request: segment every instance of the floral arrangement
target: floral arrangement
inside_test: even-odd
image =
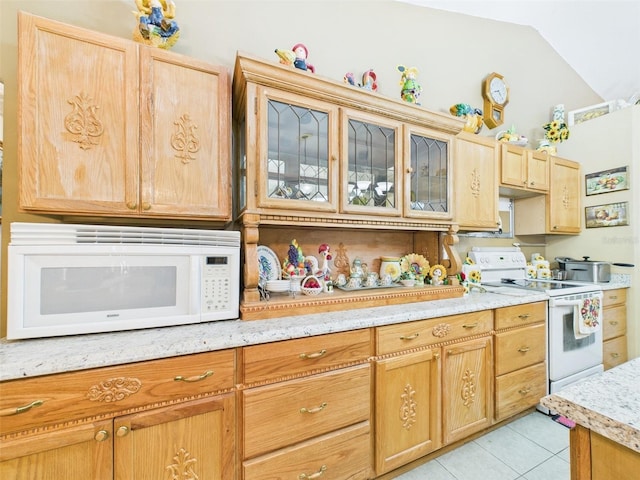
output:
[[[554,143],[562,142],[569,138],[569,129],[566,123],[562,120],[554,120],[550,122],[543,125],[543,129],[545,130],[545,137],[549,142]]]

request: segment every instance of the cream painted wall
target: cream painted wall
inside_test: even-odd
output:
[[[183,31],[174,52],[233,68],[237,50],[277,62],[274,48],[291,48],[295,43],[304,42],[310,50],[309,62],[315,65],[318,74],[340,81],[348,70],[359,76],[370,67],[377,71],[380,95],[399,97],[399,73],[395,70],[398,64],[419,68],[419,81],[424,89],[421,99],[422,105],[430,110],[447,112],[452,103],[468,103],[481,108],[481,82],[486,75],[494,71],[504,75],[510,87],[510,102],[506,108],[506,125],[493,131],[483,129],[480,135],[495,136],[498,130],[514,124],[519,132],[534,140],[542,136],[541,125],[549,119],[553,105],[563,102],[568,110],[602,102],[601,98],[581,79],[535,30],[529,27],[489,20],[386,0],[299,0],[295,1],[201,0],[176,0],[176,19]],[[6,255],[10,221],[52,221],[56,216],[26,215],[17,211],[17,183],[5,180],[17,177],[17,11],[21,10],[85,28],[129,39],[135,24],[133,0],[1,0],[0,7],[0,80],[5,82],[4,142],[5,148],[2,242],[2,256]],[[2,303],[6,304],[6,291],[2,291]],[[6,268],[2,269],[2,278],[5,285]]]
[[[640,302],[638,298],[640,279],[640,216],[637,209],[640,204],[640,106],[633,106],[583,123],[572,127],[570,141],[559,145],[558,154],[568,158],[579,158],[582,166],[582,175],[618,167],[629,166],[630,189],[604,194],[585,196],[583,183],[583,206],[590,206],[628,201],[630,205],[629,226],[584,229],[580,236],[549,237],[546,252],[548,258],[552,259],[558,256],[568,256],[579,259],[587,255],[593,260],[635,264],[635,268],[612,267],[612,273],[632,274],[632,287],[628,292],[628,342],[630,358],[640,356]]]

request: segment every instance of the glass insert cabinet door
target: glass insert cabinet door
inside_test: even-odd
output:
[[[359,113],[345,111],[343,118],[343,149],[342,154],[343,168],[342,210],[351,213],[379,214],[387,216],[401,214],[401,187],[398,183],[398,177],[400,157],[401,131],[401,123]]]
[[[337,190],[333,178],[338,175],[334,172],[332,146],[335,141],[330,138],[334,129],[334,118],[336,114],[332,109],[305,99],[293,102],[286,98],[269,97],[266,101],[266,156],[261,167],[262,171],[261,188],[261,206],[316,210],[336,211]]]
[[[450,185],[450,139],[446,137],[439,138],[433,134],[427,132],[407,129],[405,151],[407,167],[406,172],[405,203],[404,215],[412,217],[439,218],[451,218]]]

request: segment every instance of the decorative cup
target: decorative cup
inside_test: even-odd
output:
[[[392,275],[387,273],[388,274],[383,274],[381,278],[381,285],[384,286],[391,286],[393,283],[393,279]]]
[[[342,287],[346,285],[347,283],[346,276],[343,274],[339,274],[336,279],[335,284],[340,287]]]
[[[360,277],[350,277],[347,283],[347,288],[355,289],[356,288],[360,288],[362,285],[362,278]]]
[[[365,282],[365,286],[368,287],[374,287],[378,285],[378,274],[375,272],[369,272],[366,278]]]

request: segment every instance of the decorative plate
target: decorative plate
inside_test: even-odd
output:
[[[281,269],[279,260],[275,252],[268,247],[259,245],[257,248],[259,269],[260,278],[268,281],[271,280],[281,280]]]
[[[417,269],[419,269],[419,273],[422,275],[428,275],[430,265],[428,260],[423,256],[418,254],[412,253],[401,258],[401,266],[402,272],[409,272],[418,273]]]

